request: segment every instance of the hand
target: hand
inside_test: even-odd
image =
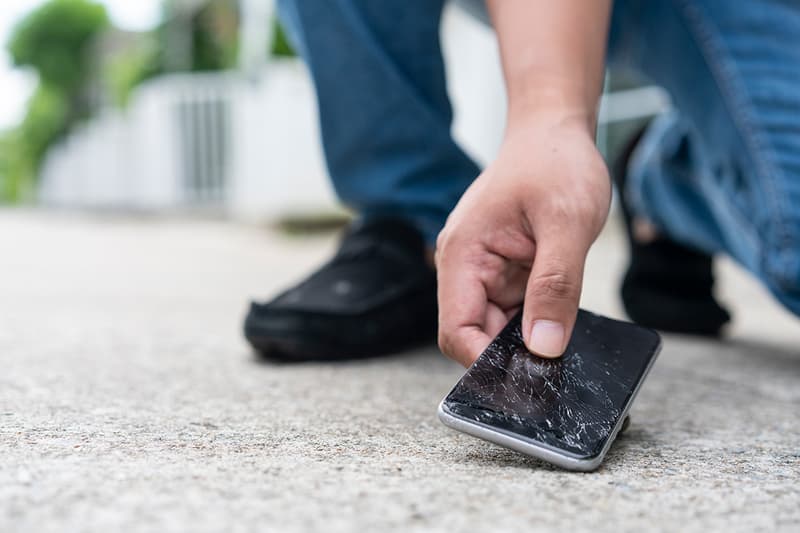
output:
[[[467,190],[450,216],[437,241],[436,260],[439,284],[439,344],[444,353],[465,366],[470,365],[524,303],[522,330],[526,345],[532,352],[545,357],[557,357],[563,354],[576,319],[587,252],[604,224],[610,204],[611,186],[606,166],[595,146],[591,129],[584,121],[537,115],[510,126],[498,157]]]

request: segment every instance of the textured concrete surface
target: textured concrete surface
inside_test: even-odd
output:
[[[722,265],[722,293],[737,315],[728,340],[718,343],[670,337],[633,410],[633,425],[614,447],[603,468],[592,475],[568,473],[444,428],[434,417],[436,405],[462,372],[431,348],[386,359],[331,365],[282,366],[257,362],[239,336],[240,320],[249,296],[265,296],[313,267],[333,249],[332,237],[286,238],[259,227],[190,219],[128,218],[4,211],[0,219],[0,531],[399,531],[564,530],[799,531],[800,507],[800,323],[777,307],[752,280],[729,264]],[[615,287],[624,255],[618,229],[612,226],[601,238],[590,258],[584,306],[618,317]]]

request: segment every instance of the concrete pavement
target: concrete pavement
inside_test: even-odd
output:
[[[385,359],[337,364],[274,365],[256,361],[238,332],[248,297],[266,296],[318,264],[334,247],[333,237],[289,238],[260,227],[188,218],[148,218],[77,215],[11,210],[0,214],[0,531],[466,531],[579,530],[604,531],[798,531],[800,520],[800,322],[783,311],[751,279],[729,263],[721,265],[721,293],[737,315],[728,340],[718,343],[671,336],[632,411],[633,422],[596,474],[568,473],[444,428],[434,417],[437,403],[459,377],[462,369],[440,356],[434,347]],[[620,317],[615,291],[624,255],[619,229],[611,224],[590,255],[583,306],[598,312]]]

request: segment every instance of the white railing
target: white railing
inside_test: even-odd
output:
[[[235,73],[170,75],[148,82],[138,89],[126,113],[110,109],[73,132],[48,153],[40,178],[39,199],[48,206],[136,209],[211,208],[247,217],[276,216],[288,210],[327,208],[336,203],[326,178],[318,138],[313,90],[302,65],[296,60],[271,64],[268,73],[255,83]]]
[[[127,113],[107,109],[97,118],[75,131],[48,154],[41,176],[40,198],[44,203],[70,206],[159,208],[192,205],[216,205],[224,201],[231,154],[231,110],[237,85],[237,79],[224,75],[172,75],[157,79],[142,86],[137,92]]]

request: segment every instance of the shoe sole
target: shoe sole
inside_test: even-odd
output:
[[[429,341],[421,340],[399,344],[373,346],[345,347],[328,344],[302,341],[287,338],[283,339],[272,336],[246,335],[246,339],[257,353],[261,357],[268,360],[285,362],[344,361],[383,357],[426,346],[434,346],[433,338]]]

